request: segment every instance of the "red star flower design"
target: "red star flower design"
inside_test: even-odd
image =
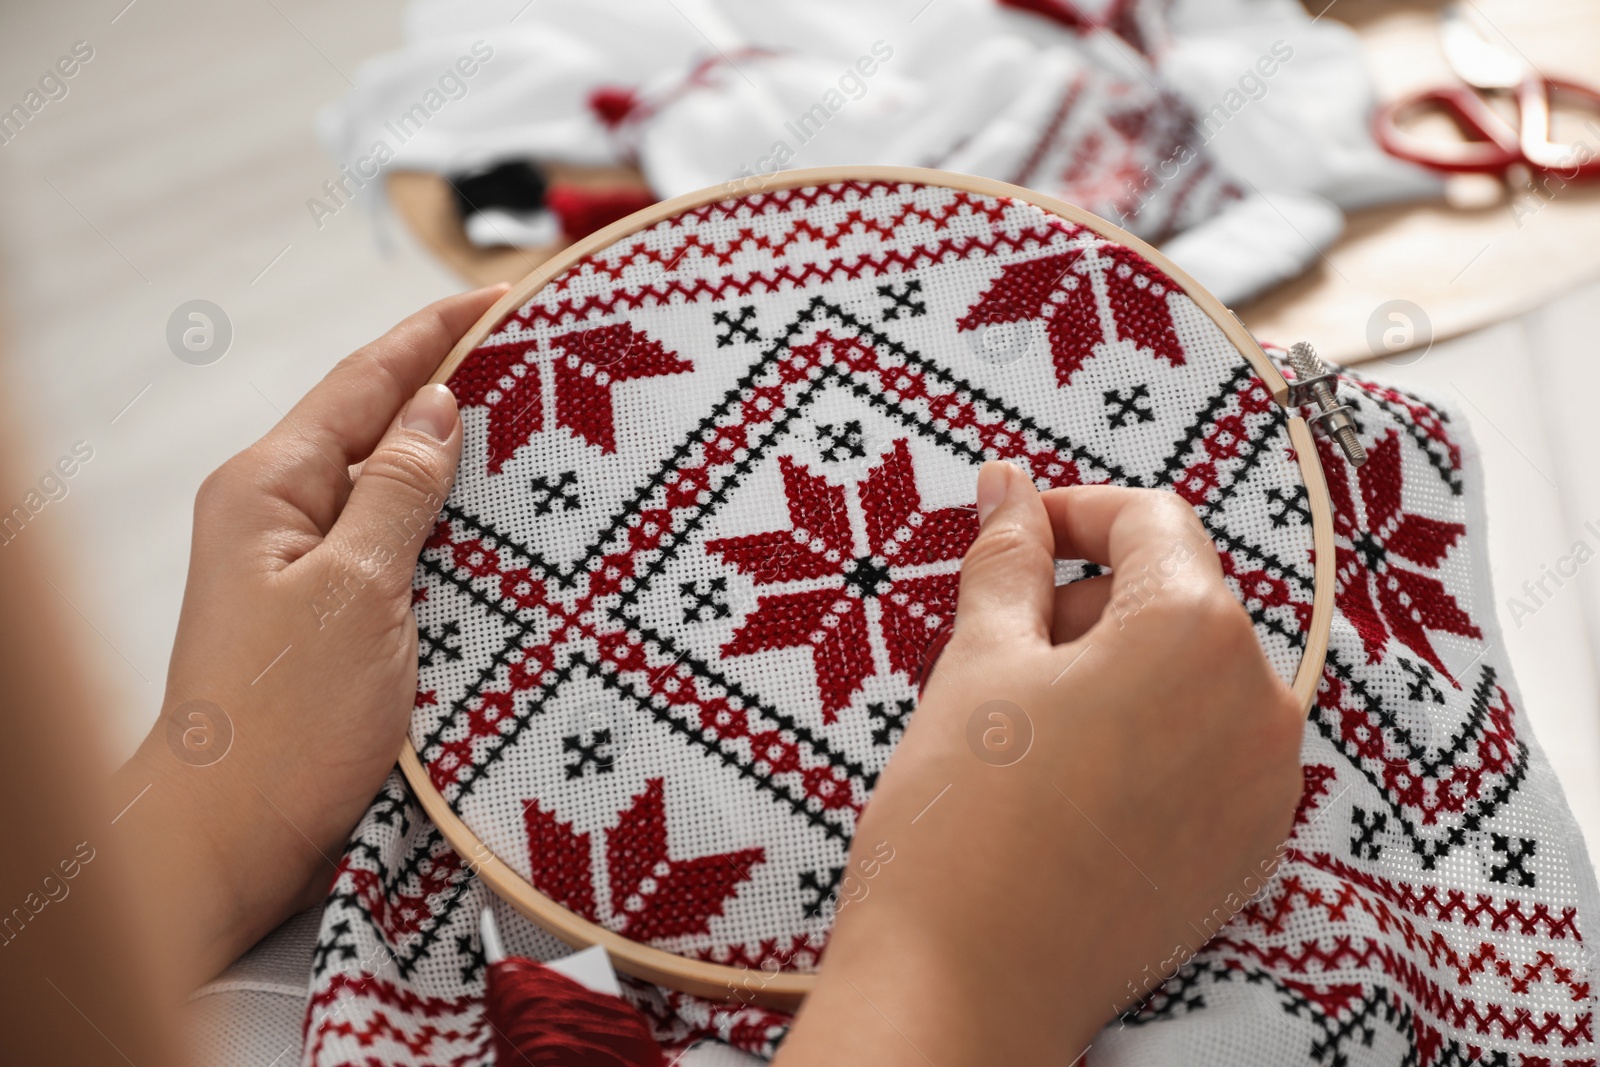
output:
[[[1465,532],[1465,526],[1402,511],[1402,467],[1398,432],[1392,429],[1369,450],[1369,461],[1355,472],[1365,512],[1365,529],[1360,526],[1350,486],[1350,469],[1341,452],[1320,436],[1316,443],[1328,481],[1335,512],[1337,606],[1360,634],[1370,664],[1380,661],[1391,635],[1460,688],[1428,638],[1429,630],[1481,640],[1482,633],[1438,579],[1420,571],[1436,569]]]
[[[957,322],[958,330],[969,331],[999,324],[1044,318],[1058,385],[1065,386],[1106,338],[1083,248],[1005,266],[1000,275]],[[1146,260],[1127,248],[1105,247],[1098,253],[1112,261],[1104,279],[1113,316],[1112,327],[1118,340],[1130,340],[1140,349],[1177,367],[1185,364],[1184,350],[1178,338],[1167,298],[1177,287]]]
[[[605,856],[616,932],[641,941],[708,933],[711,919],[722,914],[725,905],[751,876],[752,868],[766,859],[760,847],[687,859],[673,859],[668,852],[663,778],[653,778],[621,814],[617,826],[606,834]],[[561,822],[530,799],[524,810],[533,885],[561,905],[591,921],[600,922],[593,884],[591,834],[574,832],[571,823]]]
[[[692,371],[694,366],[663,347],[659,342],[623,323],[572,331],[552,338],[549,344],[558,354],[552,364],[554,420],[580,439],[608,454],[616,451],[612,387],[619,382]],[[488,471],[496,474],[522,444],[545,425],[542,377],[534,358],[537,346],[527,340],[482,346],[450,377],[448,385],[462,407],[488,407]]]
[[[785,456],[779,459],[793,529],[709,540],[706,547],[761,585],[782,588],[762,597],[721,651],[728,656],[782,648],[809,647],[816,670],[826,724],[834,722],[875,670],[872,634],[880,635],[890,669],[914,683],[920,674],[923,655],[943,625],[953,617],[959,579],[959,562],[979,531],[975,510],[957,507],[923,511],[907,440],[901,438],[856,487],[865,539],[853,532],[845,490]]]

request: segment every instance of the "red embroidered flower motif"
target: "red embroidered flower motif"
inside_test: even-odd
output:
[[[957,323],[959,331],[975,330],[986,326],[1045,318],[1058,384],[1064,386],[1106,338],[1083,248],[1068,252],[1005,266],[1001,274]],[[1179,367],[1186,361],[1176,334],[1167,295],[1177,287],[1142,257],[1123,247],[1102,247],[1097,254],[1113,261],[1105,276],[1115,336]]]
[[[923,512],[907,440],[901,439],[856,488],[864,519],[865,545],[858,543],[851,528],[845,490],[784,456],[779,459],[793,529],[709,540],[706,547],[763,586],[784,586],[783,591],[763,596],[721,651],[726,656],[790,647],[810,647],[822,698],[824,722],[832,723],[875,670],[869,631],[878,629],[892,670],[916,682],[926,648],[953,613],[957,593],[959,562],[979,530],[975,511],[958,507]]]
[[[621,920],[615,931],[640,942],[709,932],[710,919],[723,914],[723,908],[766,856],[760,847],[687,859],[672,859],[668,852],[663,778],[652,778],[621,815],[617,826],[606,834],[605,854],[614,918]],[[561,822],[530,799],[524,809],[533,885],[556,902],[588,920],[599,923],[592,874],[591,834],[574,832],[570,822]]]
[[[1337,606],[1360,634],[1370,664],[1380,661],[1391,635],[1460,687],[1438,655],[1428,636],[1428,630],[1479,639],[1482,633],[1438,579],[1399,564],[1402,560],[1421,568],[1436,569],[1465,531],[1465,526],[1401,511],[1402,467],[1398,432],[1392,429],[1370,449],[1368,462],[1356,472],[1365,512],[1366,529],[1360,528],[1349,484],[1349,468],[1341,453],[1320,436],[1316,444],[1328,479],[1334,510]]]
[[[574,331],[552,338],[550,344],[559,354],[553,362],[554,422],[607,453],[616,451],[611,387],[617,382],[692,371],[694,366],[625,323]],[[461,407],[489,407],[488,470],[494,474],[544,424],[543,387],[538,363],[532,361],[537,346],[527,340],[479,347],[452,375],[448,384]]]
[[[643,103],[637,90],[631,87],[611,85],[600,85],[591,91],[587,101],[591,110],[604,126],[613,130],[622,125],[636,109],[642,109]]]

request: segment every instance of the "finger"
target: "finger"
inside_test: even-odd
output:
[[[1110,592],[1100,617],[1089,625],[1088,634],[1103,628],[1122,629],[1158,601],[1183,616],[1205,604],[1238,605],[1224,583],[1216,549],[1190,505],[1171,492],[1094,485],[1044,493],[1041,500],[1054,528],[1057,553],[1107,564],[1112,568]],[[1170,616],[1168,611],[1157,611],[1154,617]]]
[[[270,489],[306,514],[324,532],[331,528],[352,489],[349,467],[365,459],[392,424],[397,412],[433,374],[460,338],[508,288],[501,285],[449,297],[414,313],[383,336],[341,361],[248,452],[269,473]]]
[[[1041,504],[1038,491],[1026,475],[1009,463],[990,461],[981,468],[976,491],[981,530],[963,559],[955,628],[967,640],[993,641],[1015,639],[1048,642],[1054,598],[1054,573],[1051,546],[1053,538],[1050,521]]]
[[[1187,557],[1194,563],[1184,570],[1202,579],[1222,576],[1212,540],[1191,507],[1176,494],[1162,490],[1138,489],[1102,485],[1052,489],[1040,495],[1054,532],[1054,553],[1057,558],[1087,560],[1111,567],[1114,575],[1128,581],[1144,569],[1164,563],[1167,570],[1172,566],[1172,557]]]
[[[1104,612],[1112,591],[1112,575],[1100,575],[1057,587],[1055,591],[1051,638],[1054,644],[1063,644],[1078,639],[1099,621]]]
[[[324,568],[331,567],[336,575],[354,575],[364,585],[372,584],[387,593],[400,593],[409,588],[421,548],[437,522],[438,514],[453,482],[463,440],[456,402],[446,386],[433,384],[422,387],[406,407],[397,423],[367,458],[346,506],[321,545],[310,554]]]

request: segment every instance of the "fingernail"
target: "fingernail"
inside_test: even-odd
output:
[[[1009,488],[1009,464],[1001,461],[987,461],[982,466],[978,475],[976,494],[976,503],[980,525],[985,522],[991,513],[1004,502]]]
[[[474,295],[494,293],[498,297],[511,288],[511,282],[501,282],[483,287],[468,295]]]
[[[405,429],[424,432],[441,442],[447,440],[454,429],[457,419],[457,404],[450,390],[442,384],[430,384],[419,390],[405,408],[401,418],[401,426]]]

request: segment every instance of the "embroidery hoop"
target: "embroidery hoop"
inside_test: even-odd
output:
[[[580,259],[663,220],[698,207],[753,194],[838,183],[881,182],[934,186],[1029,203],[1133,250],[1169,276],[1233,343],[1284,411],[1312,517],[1313,563],[1313,607],[1305,648],[1291,688],[1303,709],[1309,710],[1322,676],[1334,604],[1333,518],[1331,500],[1308,422],[1291,402],[1289,385],[1236,315],[1154,247],[1081,208],[1004,182],[924,168],[877,166],[806,168],[762,179],[753,187],[712,187],[664,201],[621,220],[577,242],[538,267],[503,296],[457,343],[432,379],[443,384],[465,358],[511,313]],[[499,858],[451,808],[424,768],[408,734],[399,756],[399,764],[419,802],[449,844],[492,891],[526,917],[576,949],[603,944],[618,971],[658,985],[718,1001],[743,1001],[791,1011],[797,1007],[815,982],[814,972],[757,971],[685,957],[627,938],[571,912],[541,892]]]

